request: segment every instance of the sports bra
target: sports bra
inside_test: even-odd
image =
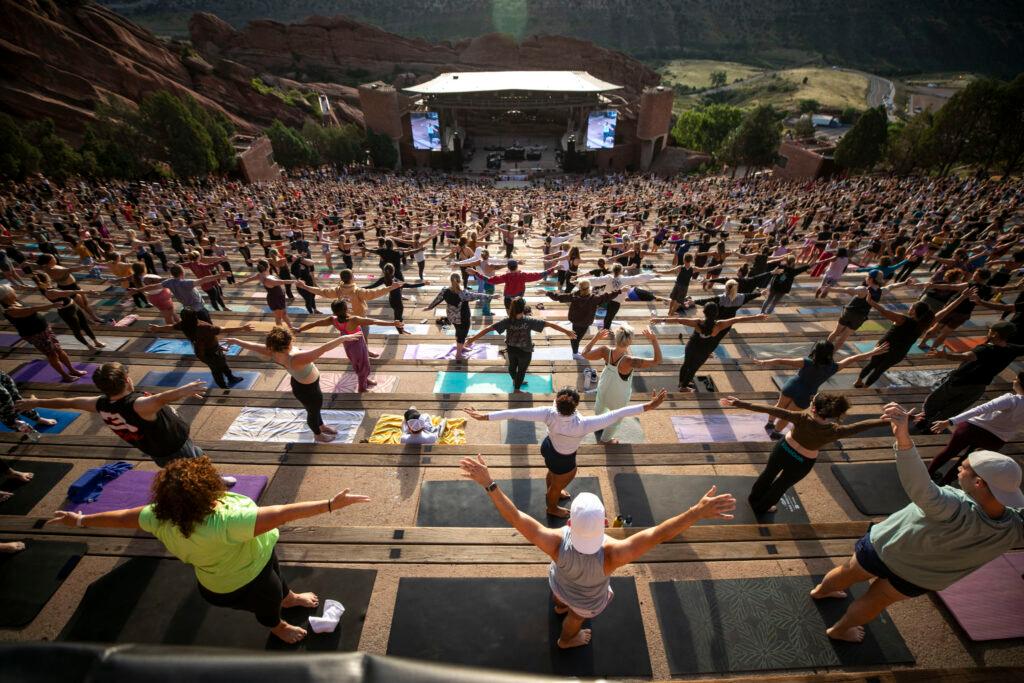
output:
[[[629,379],[633,373],[634,368],[631,368],[630,372],[626,376],[622,376],[620,371],[618,373],[618,364],[622,359],[626,355],[624,354],[616,361],[612,362],[611,358],[614,351],[610,349],[609,354],[608,363],[615,368],[620,379],[624,381]]]
[[[319,379],[318,369],[314,363],[310,363],[303,368],[297,370],[292,367],[290,355],[288,358],[288,363],[282,363],[272,356],[272,360],[277,364],[284,368],[289,374],[293,378],[301,384],[311,384]]]

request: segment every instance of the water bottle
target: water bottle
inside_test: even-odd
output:
[[[20,433],[25,434],[32,443],[38,443],[40,436],[39,432],[35,430],[32,426],[21,420],[17,420],[16,425],[17,429]]]
[[[584,391],[589,391],[591,386],[591,381],[590,368],[583,368],[583,385]]]

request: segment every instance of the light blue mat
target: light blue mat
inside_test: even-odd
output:
[[[512,378],[508,374],[495,372],[461,372],[439,371],[433,390],[435,394],[479,393],[494,394],[510,394],[513,390]],[[542,375],[527,373],[524,390],[536,394],[548,394],[553,393],[552,375]]]
[[[189,355],[193,354],[193,349],[192,344],[188,340],[176,339],[158,339],[151,343],[144,352],[148,353],[169,354],[179,355]],[[230,345],[225,351],[226,355],[231,356],[238,355],[241,351],[241,347],[234,345]]]

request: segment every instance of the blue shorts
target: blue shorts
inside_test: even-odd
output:
[[[576,453],[569,455],[563,455],[556,450],[548,437],[545,437],[541,445],[541,453],[544,458],[545,464],[552,474],[562,475],[567,474],[573,471],[577,468],[576,457]]]
[[[866,571],[879,578],[886,579],[899,593],[912,598],[928,593],[929,591],[901,578],[890,570],[877,553],[870,539],[870,530],[855,544],[855,556],[859,565]]]

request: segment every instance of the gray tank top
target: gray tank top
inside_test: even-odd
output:
[[[591,555],[583,554],[575,550],[572,545],[570,527],[565,527],[557,561],[553,561],[549,568],[549,584],[553,592],[572,608],[597,614],[604,609],[611,597],[610,586],[610,578],[604,574],[604,548]]]

